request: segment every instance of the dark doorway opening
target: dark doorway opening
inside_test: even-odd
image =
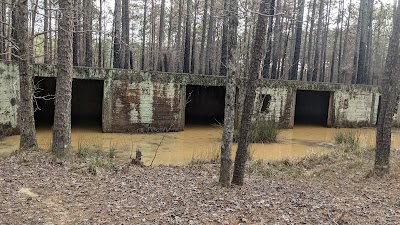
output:
[[[54,100],[56,84],[56,79],[53,77],[34,77],[34,87],[35,93],[34,104],[35,114],[34,112],[36,127],[48,127],[53,125],[54,117]]]
[[[224,116],[225,98],[225,87],[212,86],[188,85],[186,88],[186,98],[185,121],[186,124],[204,124],[223,123]]]
[[[295,118],[295,124],[309,124],[316,125],[327,126],[328,120],[329,112],[330,92],[324,91],[311,91],[299,90],[296,95]]]
[[[103,93],[103,80],[89,80],[73,79],[72,95],[71,118],[72,126],[79,126],[102,127],[102,115]],[[35,77],[36,96],[35,101],[35,121],[37,126],[52,126],[54,121],[54,99],[56,83],[56,79],[52,77],[51,78]]]

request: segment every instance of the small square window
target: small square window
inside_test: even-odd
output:
[[[261,100],[262,104],[261,108],[261,112],[267,112],[269,108],[271,99],[271,95],[261,95]]]

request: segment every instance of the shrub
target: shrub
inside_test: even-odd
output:
[[[261,119],[253,122],[252,122],[250,130],[249,139],[250,137],[250,143],[272,143],[277,142],[277,137],[279,133],[279,129],[276,123],[272,121],[262,120]],[[234,141],[238,141],[239,135],[239,130],[235,130],[234,137]]]

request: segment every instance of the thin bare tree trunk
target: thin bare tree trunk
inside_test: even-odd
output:
[[[299,0],[298,6],[298,10],[296,20],[296,26],[295,45],[293,58],[293,62],[290,67],[289,74],[289,79],[292,80],[296,80],[298,75],[298,66],[300,59],[300,52],[302,35],[303,25],[303,20],[305,4],[305,0]]]
[[[164,36],[165,18],[165,0],[161,0],[161,4],[160,21],[159,29],[158,42],[158,65],[157,69],[160,71],[165,72],[165,66],[163,62],[163,58],[164,52],[163,48]]]
[[[141,56],[141,70],[144,70],[145,68],[145,53],[146,35],[147,17],[147,1],[149,0],[144,0],[144,9],[143,20],[142,35],[142,39]]]
[[[204,70],[205,66],[204,61],[204,50],[206,37],[207,19],[208,0],[204,0],[204,8],[202,22],[202,33],[200,49],[199,58],[199,68],[198,73],[200,74],[204,74]]]
[[[20,135],[20,150],[29,150],[37,148],[36,134],[34,117],[33,98],[33,85],[31,65],[30,64],[31,50],[28,32],[28,0],[20,0],[16,3],[15,18],[16,22],[14,28],[16,33],[18,34],[15,41],[18,48],[17,52],[17,56],[19,68],[20,84],[20,96],[18,116]]]
[[[185,36],[184,52],[184,56],[183,60],[184,62],[183,71],[185,73],[189,73],[190,71],[190,50],[191,44],[190,46],[190,41],[191,25],[190,27],[191,21],[191,16],[192,4],[192,0],[187,0],[187,10],[186,17]]]
[[[228,63],[227,71],[228,81],[226,87],[225,104],[224,121],[224,125],[222,137],[221,150],[221,159],[220,176],[219,181],[224,187],[230,186],[231,179],[232,161],[232,146],[234,130],[235,108],[236,85],[237,69],[238,71],[237,60],[238,56],[237,49],[237,41],[238,13],[238,0],[231,0],[227,2],[229,11],[228,14],[228,44],[227,48],[228,58],[227,57]]]
[[[324,7],[324,0],[321,0],[320,3],[319,9],[317,26],[315,47],[314,58],[314,63],[312,77],[312,81],[317,81],[318,79],[319,72],[320,54],[320,39],[321,39],[320,35],[322,28],[322,23]]]
[[[175,44],[176,49],[175,50],[175,72],[181,72],[181,60],[180,62],[181,56],[181,36],[182,30],[181,32],[182,26],[182,0],[179,0],[178,11],[178,27],[177,36],[177,40]]]
[[[121,68],[128,69],[130,68],[130,48],[129,41],[130,43],[129,32],[129,26],[130,22],[129,15],[129,1],[127,0],[122,0],[122,8],[121,13],[122,19],[121,23],[122,27],[121,40],[122,38],[121,57]]]
[[[192,41],[191,54],[191,60],[190,73],[194,74],[197,69],[198,62],[196,60],[196,36],[197,28],[196,30],[197,24],[197,15],[199,2],[196,0],[195,1],[194,19],[193,24]]]
[[[72,50],[73,16],[73,0],[59,0],[59,8],[61,15],[63,15],[59,22],[58,29],[58,47],[57,54],[58,52],[57,69],[56,89],[55,98],[55,108],[52,143],[52,150],[58,159],[64,159],[70,154],[71,148],[71,108],[72,86],[72,75],[73,69]]]
[[[210,11],[209,24],[207,38],[206,50],[205,61],[205,74],[209,75],[213,74],[212,65],[212,49],[214,48],[214,44],[215,20],[214,16],[215,10],[215,0],[211,0]]]
[[[400,1],[397,1],[397,7],[394,16],[393,28],[389,44],[388,53],[386,61],[383,84],[382,85],[381,108],[378,116],[376,140],[375,169],[378,173],[388,173],[390,165],[389,162],[390,156],[391,136],[391,132],[394,110],[396,105],[399,92],[399,79],[400,61],[398,55],[400,49],[399,45],[400,35],[400,6],[398,5]]]
[[[85,66],[88,67],[92,67],[93,63],[93,56],[92,35],[92,13],[93,9],[92,0],[85,0],[84,3],[84,10],[85,12],[83,18],[84,35],[85,39]]]
[[[263,53],[263,48],[265,40],[266,32],[266,26],[267,18],[264,14],[266,13],[268,4],[268,0],[265,0],[260,3],[260,8],[257,22],[256,27],[256,32],[253,43],[252,50],[252,54],[250,64],[249,77],[247,85],[246,92],[243,109],[241,121],[240,132],[238,143],[238,148],[236,153],[232,183],[239,185],[243,185],[244,181],[245,165],[247,160],[249,140],[249,133],[251,124],[252,116],[254,112],[254,106],[256,94],[256,81],[258,77],[258,73],[260,66]]]
[[[275,0],[270,0],[270,2],[268,8],[268,15],[270,16],[268,19],[268,23],[267,38],[266,42],[267,42],[266,54],[264,59],[263,70],[262,75],[263,73],[263,77],[269,79],[270,77],[270,66],[271,62],[272,44],[272,37],[273,25],[274,17],[271,15],[274,15],[274,11],[275,5],[274,6]]]
[[[102,21],[103,12],[102,7],[103,2],[102,0],[98,0],[100,1],[99,15],[98,22],[99,20],[98,29],[98,63],[97,61],[98,67],[102,67],[105,65],[102,65],[102,24],[103,26]]]
[[[122,14],[122,4],[121,0],[115,0],[114,17],[114,37],[113,35],[114,43],[113,52],[114,56],[113,65],[114,68],[121,68],[122,64],[121,61],[122,57],[121,52],[121,34]]]
[[[48,0],[44,0],[43,2],[44,12],[43,24],[44,36],[43,44],[44,64],[48,64],[50,60],[49,59],[49,21],[49,17]]]

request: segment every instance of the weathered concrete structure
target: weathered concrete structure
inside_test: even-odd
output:
[[[225,77],[136,71],[113,69],[83,68],[74,68],[72,111],[72,120],[78,123],[97,118],[104,132],[133,132],[176,131],[183,130],[186,122],[222,122],[223,116]],[[376,122],[379,100],[379,88],[374,86],[335,84],[294,81],[270,80],[259,80],[256,116],[275,121],[285,128],[291,128],[298,123],[315,123],[330,127],[351,127],[374,126]],[[17,118],[19,89],[18,68],[15,64],[1,62],[0,67],[0,125],[4,128],[17,129]],[[35,81],[38,87],[37,96],[45,96],[54,94],[56,70],[54,66],[34,65]],[[54,106],[51,99],[46,101],[38,98],[37,105],[40,109],[35,114],[37,121],[52,123]],[[400,111],[394,117],[395,123],[399,125]],[[238,104],[243,101],[238,97]],[[243,92],[243,87],[238,89]]]

